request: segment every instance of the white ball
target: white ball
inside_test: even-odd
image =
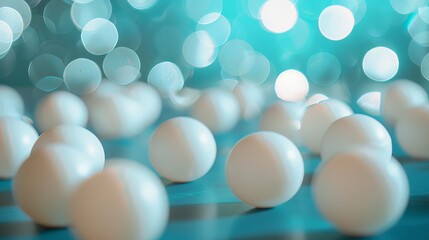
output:
[[[262,117],[260,125],[260,129],[266,131],[271,131],[276,132],[288,138],[297,145],[302,145],[302,138],[300,133],[301,125],[301,120],[306,108],[305,104],[301,103],[285,102],[279,101],[268,108]]]
[[[287,138],[279,134],[272,132],[258,132],[247,136],[238,142],[231,151],[228,157],[226,165],[226,173],[228,184],[235,195],[244,202],[250,205],[261,208],[274,207],[287,201],[293,197],[299,189],[302,183],[304,175],[304,165],[302,157],[296,146]]]
[[[195,180],[205,175],[211,168],[215,160],[217,148],[215,140],[209,129],[201,122],[192,118],[186,117],[177,117],[166,121],[159,126],[155,131],[150,141],[149,152],[150,160],[153,166],[160,175],[174,182],[187,182]]]
[[[353,112],[348,105],[338,100],[334,99],[328,99],[312,105],[308,107],[302,118],[301,123],[301,133],[303,140],[303,144],[311,151],[316,154],[320,154],[323,136],[330,125],[334,122],[339,119],[353,114]]]
[[[30,125],[19,119],[15,118],[0,118],[0,178],[11,178],[15,176],[19,168],[22,164],[29,156],[32,148],[38,137],[36,130]]]
[[[404,149],[406,153],[415,158],[423,159],[428,160],[429,158],[429,104],[411,108],[404,112],[404,114],[398,118],[395,128],[396,136],[400,146]]]
[[[230,92],[226,90],[220,89],[209,89],[204,92],[197,101],[192,108],[191,115],[202,122],[214,133],[222,133],[230,131],[236,125],[240,118],[240,106],[238,101],[236,97]]]
[[[243,119],[250,119],[254,118],[259,115],[264,107],[265,103],[263,92],[259,86],[250,83],[244,82],[240,82],[235,86],[233,90],[233,94],[235,95],[239,102],[240,106],[240,114]]]
[[[405,111],[411,107],[418,106],[424,104],[428,101],[428,95],[426,91],[421,86],[416,83],[409,80],[399,80],[394,82],[387,88],[382,97],[381,110],[382,115],[387,123],[391,124],[395,124],[398,118],[404,115]]]
[[[169,210],[169,205],[166,191],[160,179],[153,173],[145,167],[137,163],[123,160],[117,160],[103,171],[91,177],[79,186],[72,196],[70,212],[71,212],[72,225],[78,236],[84,239],[103,239],[107,240],[122,239],[155,239],[159,237],[167,225]]]
[[[96,172],[101,170],[94,167],[87,155],[81,153],[78,149],[62,144],[49,144],[35,149],[21,167],[16,175],[13,190],[16,201],[23,211],[31,217],[35,222],[44,226],[53,227],[58,227],[67,226],[70,222],[69,209],[70,199],[71,195],[81,182]]]
[[[324,135],[322,142],[321,155],[321,159],[324,161],[331,158],[340,153],[363,148],[369,150],[374,154],[379,154],[379,158],[389,158],[392,154],[392,141],[390,135],[383,125],[376,120],[368,116],[360,114],[355,114],[340,119],[336,121],[329,127]]]
[[[14,89],[8,86],[4,85],[0,85],[0,117],[21,117],[24,113],[25,108],[24,106],[24,102],[20,94]]]
[[[101,143],[97,137],[92,133],[88,130],[82,127],[70,125],[62,125],[55,127],[51,128],[44,132],[40,136],[35,143],[32,151],[40,147],[42,147],[48,144],[64,144],[76,148],[80,152],[86,154],[89,159],[96,169],[102,169],[104,165],[105,161],[105,156],[104,149]]]
[[[316,173],[313,180],[313,194],[316,205],[322,214],[329,220],[342,232],[348,235],[363,236],[374,235],[386,230],[395,224],[404,212],[408,202],[409,192],[408,179],[401,165],[393,158],[380,159],[378,155],[363,151],[357,151],[340,154],[329,160],[322,163]]]
[[[60,125],[64,124],[80,126],[86,126],[88,119],[88,110],[84,102],[77,96],[71,93],[63,91],[57,91],[46,96],[38,105],[35,112],[36,123],[37,123],[39,130],[44,131],[50,128]]]

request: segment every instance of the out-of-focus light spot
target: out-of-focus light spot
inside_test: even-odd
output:
[[[347,37],[352,31],[354,27],[355,23],[354,17],[352,12],[348,8],[341,6],[337,5],[333,5],[328,7],[323,10],[319,17],[318,23],[319,29],[323,36],[331,40],[336,41],[341,40]]]
[[[224,44],[221,48],[218,59],[223,70],[230,74],[234,76],[239,76],[249,71],[253,64],[253,48],[246,42],[242,40],[231,40]],[[246,65],[242,64],[246,60]]]
[[[87,3],[81,3],[73,2],[71,9],[71,18],[76,27],[80,30],[90,21],[96,18],[100,18],[109,19],[112,13],[112,6],[109,0],[93,0]]]
[[[163,97],[167,97],[171,96],[179,91],[183,88],[184,84],[184,78],[182,73],[179,67],[175,64],[171,62],[162,62],[155,65],[150,71],[148,75],[147,82],[151,85],[156,88]]]
[[[364,17],[366,10],[366,1],[364,0],[332,0],[332,5],[340,5],[345,7],[349,9],[353,13],[355,21],[355,25],[356,24]]]
[[[324,86],[330,86],[336,82],[337,82],[339,77],[341,73],[341,65],[338,59],[334,55],[325,52],[321,52],[314,55],[308,60],[306,67],[307,75],[311,81],[319,85]]]
[[[64,83],[62,78],[65,67],[63,61],[59,58],[53,55],[49,54],[42,54],[33,59],[30,64],[28,70],[28,74],[31,81],[35,87],[43,91],[48,92],[52,91],[58,88]]]
[[[421,65],[421,72],[424,78],[429,81],[429,53],[427,53],[422,60],[420,67]]]
[[[420,45],[425,46],[429,46],[429,7],[421,7],[423,8],[419,8],[418,13],[413,15],[411,19],[408,24],[407,29],[411,37],[414,41]]]
[[[22,0],[1,0],[0,3],[0,8],[3,7],[9,7],[14,9],[17,11],[18,11],[22,18],[23,22],[24,29],[26,29],[30,24],[32,17],[32,13],[29,5],[28,5],[26,1]]]
[[[70,16],[71,6],[62,0],[51,0],[45,7],[43,14],[43,19],[48,29],[52,32],[56,34],[64,34],[72,31],[74,26],[71,20]]]
[[[197,22],[205,15],[211,13],[216,13],[220,14],[222,11],[223,5],[223,1],[221,0],[186,0],[185,5],[186,12],[188,16],[192,19]]]
[[[213,47],[217,47],[225,43],[228,39],[230,35],[231,31],[231,27],[229,22],[224,16],[217,13],[211,13],[207,15],[200,19],[197,26],[196,31],[204,34],[201,37],[205,40],[206,36],[205,32],[209,35],[212,40],[209,42],[205,41],[205,43]]]
[[[155,5],[158,1],[159,0],[128,0],[128,3],[134,8],[139,10],[143,10],[148,9]]]
[[[412,40],[411,40],[408,47],[408,55],[410,59],[415,65],[420,66],[423,59],[426,53],[429,52],[429,47],[426,47],[419,44],[416,41]]]
[[[217,49],[213,45],[213,41],[207,32],[203,31],[198,31],[191,34],[186,38],[182,48],[182,53],[187,63],[195,67],[199,68],[203,68],[208,66],[212,64],[215,60],[217,56]]]
[[[309,85],[307,79],[304,74],[297,70],[291,69],[283,72],[277,77],[275,84],[275,91],[277,96],[281,99],[285,101],[298,102],[304,100],[308,93],[309,89]]]
[[[112,50],[116,45],[118,41],[118,33],[116,28],[114,24],[106,19],[100,18],[95,18],[87,23],[82,30],[81,35],[81,39],[84,46],[86,50],[92,54],[97,55],[102,55],[106,54]]]
[[[308,106],[319,103],[319,102],[329,99],[326,95],[319,93],[315,93],[317,94],[314,94],[310,97],[308,98],[306,102],[307,106]]]
[[[366,53],[363,59],[362,66],[365,73],[370,79],[381,82],[387,81],[394,77],[398,71],[399,65],[399,60],[395,52],[389,48],[383,47],[375,47]]]
[[[103,62],[103,70],[107,78],[112,81],[116,83],[121,85],[125,85],[130,83],[136,80],[140,77],[140,71],[141,63],[139,58],[137,54],[132,50],[124,47],[116,48],[107,54]]]
[[[297,21],[298,17],[298,13],[296,8],[294,4],[288,0],[269,0],[263,4],[260,10],[260,15],[261,21],[264,27],[268,30],[274,33],[283,33],[288,31],[294,26]]]
[[[29,7],[33,8],[37,6],[41,1],[42,0],[26,0],[26,1],[29,6]]]
[[[393,9],[397,12],[401,14],[408,14],[414,12],[420,7],[424,6],[429,1],[425,0],[390,0],[390,3]]]
[[[9,50],[11,47],[13,40],[13,34],[12,30],[9,25],[5,22],[0,20],[0,58],[6,54]]]
[[[17,59],[15,52],[13,48],[11,48],[2,58],[0,55],[0,78],[6,77],[10,75],[15,70]]]
[[[362,110],[368,114],[375,116],[380,116],[381,93],[379,92],[368,92],[364,94],[357,100],[357,103]]]
[[[3,21],[7,23],[12,31],[13,35],[13,41],[17,40],[21,35],[23,31],[23,20],[19,12],[12,8],[8,7],[1,7],[0,10],[0,21]]]
[[[101,71],[98,65],[94,62],[88,59],[84,58],[80,58],[74,60],[67,65],[64,71],[63,78],[66,85],[70,91],[76,94],[83,95],[88,94],[92,92],[98,87],[100,83],[102,78]]]
[[[252,56],[250,56],[243,61],[241,66],[239,67],[246,69],[248,69],[248,71],[241,74],[240,79],[244,81],[250,82],[254,84],[259,85],[265,82],[268,77],[270,73],[271,66],[269,60],[262,54],[257,52],[253,52]]]
[[[74,2],[84,4],[84,3],[88,3],[94,0],[71,0]]]
[[[35,29],[30,26],[25,30],[23,32],[20,38],[14,43],[17,47],[16,49],[16,53],[19,59],[28,60],[32,58],[37,52],[40,45],[40,40]]]

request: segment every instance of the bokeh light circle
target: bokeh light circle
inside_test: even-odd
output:
[[[216,13],[220,14],[222,11],[223,5],[223,1],[221,0],[186,0],[185,3],[185,7],[187,15],[196,22],[197,22],[205,15],[211,13]]]
[[[102,55],[106,54],[112,50],[113,50],[116,45],[118,41],[118,32],[114,24],[108,20],[101,18],[95,18],[87,23],[82,30],[81,37],[82,43],[86,50],[92,54],[97,55]]]
[[[63,76],[64,82],[69,90],[70,91],[76,94],[83,95],[88,94],[94,91],[99,85],[101,81],[102,77],[101,71],[99,67],[96,63],[91,60],[84,58],[78,58],[69,63],[66,67],[64,71]]]
[[[213,47],[217,47],[225,43],[228,39],[231,33],[231,27],[229,22],[224,16],[217,13],[211,13],[207,15],[200,19],[197,26],[196,32],[205,31],[210,37],[212,41],[206,43]],[[205,40],[204,33],[201,37]]]
[[[150,71],[148,75],[147,82],[151,85],[156,88],[163,97],[167,97],[172,96],[183,88],[184,84],[184,78],[182,73],[179,67],[175,64],[171,62],[162,62],[155,65]]]
[[[148,9],[155,5],[158,1],[159,0],[128,0],[128,3],[134,8],[139,10],[143,10]]]
[[[421,69],[421,73],[424,78],[429,81],[429,53],[427,53],[423,58],[420,65]]]
[[[296,23],[298,18],[298,14],[297,10],[295,6],[291,1],[287,0],[267,0],[262,6],[260,10],[260,18],[263,25],[266,29],[274,33],[282,33],[286,32],[292,28]]]
[[[354,16],[352,12],[347,8],[343,6],[337,5],[333,5],[328,7],[323,10],[319,17],[318,22],[319,29],[322,35],[330,40],[336,41],[341,40],[347,37],[352,31],[354,27],[355,23]]]
[[[304,74],[297,70],[293,69],[289,69],[281,73],[277,78],[275,84],[275,92],[277,96],[281,99],[285,101],[298,102],[305,100],[309,90],[309,85],[307,79]]]
[[[314,54],[307,62],[306,69],[307,75],[311,81],[319,85],[324,86],[330,86],[337,82],[340,76],[341,72],[341,65],[338,59],[334,55],[324,52]]]
[[[30,62],[28,70],[28,74],[30,79],[34,86],[43,91],[48,92],[52,91],[60,87],[63,83],[63,79],[62,79],[65,66],[62,60],[56,56],[49,54],[43,54],[36,57]]]
[[[257,52],[253,52],[252,56],[251,56],[247,58],[242,62],[241,67],[242,68],[248,69],[248,71],[247,71],[242,74],[241,73],[240,79],[244,81],[250,82],[256,85],[259,85],[265,82],[270,74],[271,66],[270,62],[267,57],[262,54]]]
[[[0,58],[6,54],[8,52],[12,45],[13,39],[13,34],[12,30],[9,25],[5,22],[0,20]]]
[[[246,41],[240,40],[235,39],[227,42],[222,46],[220,50],[218,59],[223,70],[228,73],[234,76],[239,76],[249,71],[249,70],[253,65],[253,48]],[[246,59],[247,63],[245,66],[243,63]]]
[[[73,2],[71,9],[71,18],[73,22],[78,29],[82,29],[88,22],[96,18],[100,18],[109,19],[112,13],[112,6],[109,0],[93,0],[87,3],[81,3]]]
[[[48,29],[52,32],[56,34],[64,34],[69,32],[73,30],[74,26],[70,16],[71,5],[62,0],[51,0],[45,7],[43,13],[43,19]]]
[[[25,30],[29,25],[30,25],[32,17],[32,13],[30,7],[26,1],[22,0],[1,0],[0,3],[0,8],[3,7],[9,7],[14,9],[19,12],[20,15],[23,21],[23,26]]]
[[[387,81],[394,77],[398,71],[399,65],[399,61],[398,57],[394,51],[388,48],[384,47],[375,47],[367,52],[363,58],[362,67],[365,73],[370,79],[381,82]]]
[[[139,58],[137,54],[132,50],[128,48],[122,47],[118,47],[113,50],[106,55],[103,62],[103,70],[107,78],[112,81],[116,83],[121,85],[125,85],[130,83],[136,80],[140,77],[140,73],[141,63]]]
[[[1,7],[0,10],[0,21],[3,21],[7,23],[12,31],[13,35],[13,41],[17,40],[21,35],[22,34],[24,25],[23,24],[23,20],[19,12],[12,8],[8,7]]]
[[[191,33],[184,41],[182,49],[182,53],[187,63],[197,68],[203,68],[208,66],[212,64],[215,60],[217,56],[217,49],[213,45],[213,41],[207,32],[203,31],[196,31],[198,32]]]

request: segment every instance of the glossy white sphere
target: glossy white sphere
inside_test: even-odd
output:
[[[242,118],[246,119],[250,119],[254,118],[260,114],[264,107],[265,103],[263,92],[259,86],[250,83],[244,82],[240,82],[235,86],[233,90],[233,94],[235,95],[239,102],[240,106],[240,114]]]
[[[322,161],[329,159],[340,153],[350,151],[356,149],[364,149],[369,150],[374,154],[378,154],[380,158],[389,158],[392,154],[392,140],[388,132],[383,125],[376,120],[368,116],[360,114],[355,114],[337,120],[329,127],[324,135],[322,142],[321,155]]]
[[[236,97],[230,92],[226,90],[220,89],[209,89],[204,92],[193,106],[191,111],[191,115],[203,123],[214,133],[223,133],[231,130],[236,125],[240,118],[240,106],[238,101]]]
[[[209,129],[201,122],[195,119],[187,117],[177,117],[166,121],[159,126],[155,131],[150,141],[149,152],[150,161],[153,166],[160,175],[174,182],[187,182],[195,180],[205,175],[211,168],[215,160],[217,148],[215,140]]]
[[[279,101],[268,108],[261,118],[260,129],[264,131],[271,131],[276,132],[286,137],[291,140],[294,144],[298,145],[302,145],[302,139],[300,131],[301,127],[301,120],[306,108],[305,103],[299,103],[287,102]]]
[[[105,161],[105,156],[104,149],[101,143],[97,137],[92,133],[88,130],[82,127],[70,125],[61,125],[49,129],[41,134],[35,143],[32,151],[35,151],[37,148],[42,147],[48,144],[64,144],[76,148],[80,152],[86,154],[89,159],[96,169],[102,169],[104,165]]]
[[[14,89],[8,86],[4,85],[0,85],[0,117],[21,117],[24,113],[25,108],[24,106],[24,102],[20,94]]]
[[[57,91],[46,96],[38,105],[35,112],[35,116],[37,125],[40,131],[44,131],[50,128],[60,125],[64,124],[80,126],[86,126],[88,119],[88,111],[87,107],[83,101],[77,96],[71,93],[63,91]]]
[[[424,104],[428,101],[428,95],[426,91],[421,86],[416,83],[409,80],[399,80],[392,83],[386,90],[382,96],[381,109],[382,115],[387,123],[394,125],[399,117],[403,116],[406,110],[412,107],[417,106]]]
[[[30,125],[19,119],[15,118],[0,118],[0,178],[11,178],[15,176],[19,168],[22,164],[29,156],[34,144],[38,137],[36,130]]]
[[[404,149],[406,153],[415,158],[429,160],[429,105],[427,104],[417,107],[411,108],[404,112],[404,115],[398,118],[395,128],[396,136],[400,146]]]
[[[70,199],[71,195],[81,182],[96,172],[102,170],[94,167],[87,155],[83,154],[76,148],[62,144],[49,144],[35,149],[21,167],[16,175],[13,187],[13,192],[16,200],[21,209],[33,219],[37,223],[44,226],[53,227],[61,227],[69,225],[70,221],[69,210]]]
[[[261,208],[275,207],[291,199],[298,191],[302,183],[304,175],[304,165],[302,157],[297,147],[287,138],[277,133],[271,132],[258,132],[247,136],[239,141],[233,148],[228,157],[226,165],[226,174],[228,183],[233,193],[242,201],[250,205]]]
[[[71,212],[72,226],[79,237],[83,239],[102,239],[106,240],[127,239],[143,240],[146,239],[156,239],[161,235],[167,224],[169,211],[169,206],[167,193],[160,179],[155,174],[145,167],[137,163],[124,160],[117,160],[108,165],[105,170],[91,177],[79,186],[72,196],[70,212]]]
[[[338,100],[334,99],[328,99],[312,105],[308,107],[302,118],[301,123],[301,133],[303,140],[303,144],[311,151],[316,154],[320,154],[323,136],[330,125],[334,122],[339,119],[353,114],[353,112],[348,105]]]
[[[395,224],[402,215],[408,203],[409,193],[408,179],[401,165],[394,159],[388,158],[384,159],[380,159],[378,155],[363,151],[357,151],[340,154],[322,163],[316,173],[312,183],[314,200],[320,212],[342,232],[348,235],[361,236],[375,235],[386,230]]]

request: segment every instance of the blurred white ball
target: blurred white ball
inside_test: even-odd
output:
[[[166,121],[159,126],[155,131],[150,141],[149,152],[149,157],[152,165],[160,175],[174,182],[187,182],[195,180],[205,175],[211,168],[215,160],[217,148],[215,140],[209,129],[201,122],[195,119],[187,117],[177,117]]]
[[[20,118],[24,113],[25,108],[23,99],[22,98],[20,94],[14,89],[8,86],[4,85],[0,85],[0,117],[16,117]]]
[[[254,84],[249,83],[245,82],[240,82],[235,86],[233,90],[233,94],[235,95],[239,102],[240,106],[240,114],[243,119],[250,119],[254,118],[260,114],[264,107],[265,103],[264,95],[260,87]]]

